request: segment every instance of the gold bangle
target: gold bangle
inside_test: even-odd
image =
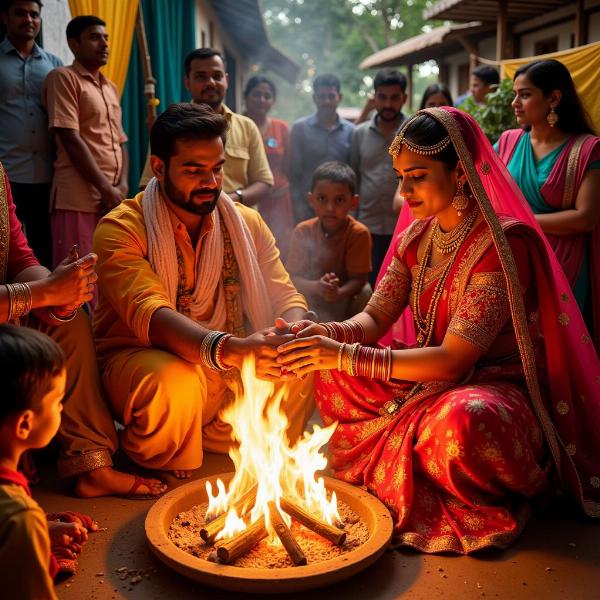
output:
[[[8,320],[27,315],[30,311],[32,307],[32,297],[31,290],[28,284],[17,282],[18,283],[6,284],[9,298],[9,303]]]
[[[50,306],[48,309],[49,316],[54,320],[60,323],[66,323],[72,321],[76,316],[78,312],[78,309],[75,309],[71,314],[66,317],[61,317],[55,314],[52,308]]]
[[[337,363],[337,369],[340,373],[342,370],[342,358],[344,350],[346,343],[341,343],[338,350]]]

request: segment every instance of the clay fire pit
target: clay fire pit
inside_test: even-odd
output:
[[[206,481],[216,484],[217,478],[221,478],[227,485],[234,473],[230,473],[188,483],[170,492],[156,502],[149,511],[145,523],[146,535],[152,550],[164,563],[179,573],[213,587],[240,592],[265,593],[295,592],[332,584],[359,572],[377,560],[389,545],[392,534],[392,519],[387,509],[378,499],[359,488],[338,480],[325,477],[325,484],[329,492],[335,492],[339,500],[348,505],[367,525],[369,532],[367,541],[355,549],[335,558],[302,566],[282,568],[248,568],[215,563],[194,556],[177,547],[168,537],[169,528],[177,515],[207,501]]]

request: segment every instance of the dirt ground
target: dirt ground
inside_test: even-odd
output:
[[[410,551],[387,551],[373,566],[345,581],[322,589],[284,596],[289,600],[308,598],[312,600],[390,600],[398,598],[417,600],[440,598],[447,600],[491,599],[600,600],[600,522],[585,520],[567,501],[557,501],[554,505],[539,512],[528,525],[523,535],[512,548],[502,551],[487,551],[468,557],[423,555]],[[34,488],[34,496],[47,511],[73,509],[93,515],[103,529],[92,535],[79,560],[79,574],[56,585],[60,600],[114,600],[118,599],[157,600],[228,600],[259,597],[214,590],[178,575],[153,556],[145,540],[144,519],[153,501],[106,498],[86,500],[75,498],[70,490],[61,486],[51,470],[41,485]],[[225,456],[206,454],[203,468],[195,475],[194,479],[233,470],[229,459]],[[133,572],[141,572],[142,580],[132,584]],[[178,484],[176,480],[168,478],[170,490]],[[122,580],[124,567],[130,575]]]

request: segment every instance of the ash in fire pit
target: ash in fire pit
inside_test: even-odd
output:
[[[369,533],[366,523],[343,502],[338,500],[338,511],[344,526],[345,540],[342,546],[336,545],[303,526],[293,519],[290,529],[306,558],[309,564],[325,561],[355,550],[368,539]],[[209,555],[214,552],[214,548],[201,540],[200,532],[206,523],[205,516],[209,503],[204,503],[179,514],[173,521],[169,530],[169,539],[179,548],[196,557],[208,560]],[[282,544],[273,545],[264,539],[246,553],[230,563],[231,566],[273,568],[293,567],[293,563]]]

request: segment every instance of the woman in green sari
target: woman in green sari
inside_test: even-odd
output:
[[[513,88],[516,95],[512,104],[517,120],[522,129],[509,130],[502,135],[496,146],[497,151],[526,198],[558,258],[592,334],[597,348],[600,344],[600,202],[596,201],[600,185],[600,139],[595,136],[577,93],[568,70],[562,63],[554,60],[541,60],[527,64],[516,71]]]

